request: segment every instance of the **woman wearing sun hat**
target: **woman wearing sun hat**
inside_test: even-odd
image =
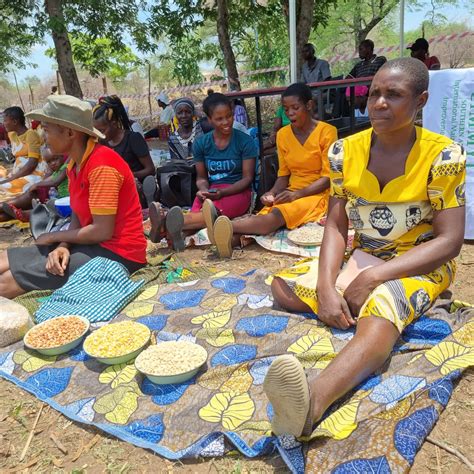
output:
[[[52,153],[69,155],[68,175],[71,207],[73,212],[69,230],[40,235],[34,246],[8,249],[0,254],[0,296],[11,298],[35,289],[54,289],[62,287],[72,273],[92,258],[100,256],[120,262],[132,273],[146,264],[146,241],[143,234],[141,209],[133,175],[128,166],[113,150],[97,143],[97,139],[104,136],[92,126],[92,110],[89,103],[68,95],[51,95],[42,109],[35,110],[27,114],[29,118],[41,121],[47,143]]]

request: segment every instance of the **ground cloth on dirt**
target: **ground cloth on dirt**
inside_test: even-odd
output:
[[[450,398],[454,382],[466,367],[474,363],[474,310],[466,308],[452,308],[452,303],[438,304],[429,317],[423,316],[407,328],[383,370],[371,376],[330,410],[316,428],[309,443],[300,443],[290,436],[272,437],[270,430],[272,409],[262,390],[264,376],[274,357],[284,353],[294,353],[308,370],[318,371],[324,368],[353,336],[353,332],[329,329],[312,316],[289,314],[272,308],[268,275],[261,270],[240,276],[220,272],[201,280],[150,286],[124,310],[121,319],[131,318],[147,325],[158,341],[186,338],[196,340],[209,351],[207,370],[187,383],[161,386],[152,384],[136,372],[133,364],[106,367],[87,357],[81,347],[64,356],[46,357],[25,350],[21,342],[0,351],[0,375],[35,395],[74,420],[90,424],[131,443],[148,448],[169,459],[224,455],[235,448],[250,458],[277,450],[293,472],[332,472],[406,472],[413,461],[416,453]]]

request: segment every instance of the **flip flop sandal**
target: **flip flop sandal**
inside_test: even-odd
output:
[[[178,206],[173,206],[169,211],[166,217],[166,230],[170,237],[172,242],[172,246],[174,250],[179,251],[183,251],[185,248],[185,244],[183,235],[182,231],[184,224],[184,217],[181,208]]]
[[[283,355],[276,358],[272,363],[264,379],[263,388],[273,408],[274,414],[272,421],[272,430],[275,435],[289,434],[299,437],[308,432],[308,421],[310,409],[310,395],[309,388],[304,370],[297,358],[291,355]]]
[[[232,246],[233,228],[231,220],[226,216],[220,216],[215,220],[213,231],[215,243],[218,253],[221,258],[231,258],[233,251]]]
[[[163,228],[163,222],[162,209],[160,204],[156,202],[152,202],[148,210],[151,225],[151,229],[149,234],[149,238],[152,242],[156,243],[160,242],[166,233]]]
[[[50,199],[45,203],[46,208],[52,217],[56,215],[59,216],[59,214],[55,205],[55,203],[56,199]]]
[[[149,175],[143,181],[142,186],[142,190],[149,208],[154,201],[156,201],[156,197],[159,189],[156,180],[155,176]]]
[[[202,211],[206,226],[209,239],[212,245],[215,245],[214,232],[214,226],[215,222],[219,215],[217,210],[213,203],[210,199],[205,199],[202,206]]]

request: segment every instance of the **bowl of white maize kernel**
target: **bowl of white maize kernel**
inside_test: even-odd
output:
[[[135,363],[136,369],[143,374],[152,382],[156,384],[174,384],[186,381],[193,377],[205,363],[208,355],[206,350],[201,346],[195,343],[188,341],[166,341],[155,345],[151,345],[136,358]]]
[[[85,340],[83,348],[86,353],[100,362],[105,364],[112,365],[125,363],[137,356],[149,342],[151,336],[151,332],[149,328],[143,324],[132,321],[124,321],[105,325],[90,334]]]

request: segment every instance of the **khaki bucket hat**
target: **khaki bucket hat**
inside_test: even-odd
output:
[[[94,137],[102,139],[106,137],[100,131],[93,127],[93,123],[92,108],[90,103],[69,95],[50,95],[47,99],[47,101],[43,108],[34,110],[26,114],[26,117],[43,122],[51,123],[82,132]]]

